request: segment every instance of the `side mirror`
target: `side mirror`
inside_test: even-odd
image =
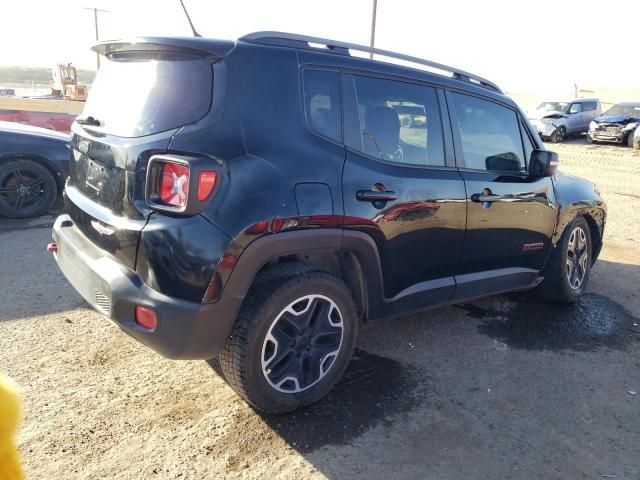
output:
[[[536,177],[549,177],[555,174],[559,161],[559,155],[555,152],[537,149],[532,152],[530,159],[530,173]]]

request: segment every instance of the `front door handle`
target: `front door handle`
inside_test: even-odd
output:
[[[393,201],[397,199],[397,194],[393,191],[361,190],[356,192],[356,198],[358,201],[373,202],[384,202]]]
[[[495,202],[504,200],[508,198],[514,198],[511,196],[500,195],[494,194],[482,194],[476,193],[471,196],[471,201],[478,203]]]

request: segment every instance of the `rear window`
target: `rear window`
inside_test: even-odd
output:
[[[173,129],[198,120],[205,116],[210,108],[212,92],[212,72],[210,63],[203,59],[172,54],[140,57],[139,53],[135,55],[121,55],[114,59],[101,58],[102,64],[91,88],[82,116],[92,116],[100,122],[100,128],[89,127],[108,134],[124,137],[138,137]]]

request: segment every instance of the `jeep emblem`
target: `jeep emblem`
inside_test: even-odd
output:
[[[100,222],[93,220],[91,222],[92,227],[101,235],[109,236],[113,234],[114,233],[114,229],[108,227],[103,225]]]

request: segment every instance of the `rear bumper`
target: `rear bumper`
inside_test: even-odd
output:
[[[213,357],[224,347],[241,301],[241,297],[228,296],[214,304],[203,305],[174,298],[160,293],[146,285],[136,273],[91,243],[79,230],[68,215],[61,215],[55,222],[52,235],[58,247],[55,257],[60,269],[71,284],[93,308],[108,318],[125,332],[167,358],[178,359],[208,359]],[[138,326],[134,319],[134,309],[137,304],[153,309],[157,316],[157,327],[151,331]]]

